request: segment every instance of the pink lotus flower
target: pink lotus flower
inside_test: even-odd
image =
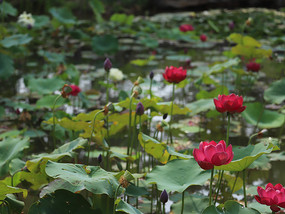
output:
[[[243,98],[244,97],[233,94],[229,94],[231,95],[218,95],[218,99],[214,99],[214,103],[217,111],[218,111],[221,113],[228,112],[233,114],[234,113],[239,113],[243,112],[246,108],[246,106],[243,106]]]
[[[69,87],[73,90],[66,95],[68,95],[77,96],[78,94],[81,90],[77,85],[69,85]]]
[[[214,141],[208,142],[201,142],[198,149],[195,148],[193,151],[194,158],[202,169],[207,170],[211,169],[215,166],[219,166],[229,164],[232,160],[234,155],[232,151],[232,145],[229,145],[227,148],[224,140],[221,140],[218,144]]]
[[[247,65],[246,63],[247,71],[258,72],[259,71],[261,67],[260,64],[255,62],[255,59],[251,60]]]
[[[258,187],[257,189],[258,195],[255,195],[255,198],[259,203],[264,204],[268,206],[270,206],[270,208],[273,212],[277,212],[280,211],[280,207],[285,208],[285,188],[280,184],[273,186],[273,184],[269,183],[268,183],[264,189],[259,186]]]
[[[207,40],[207,36],[205,34],[201,34],[203,35],[200,35],[200,39],[203,43],[204,42]]]
[[[194,29],[195,28],[191,25],[187,24],[183,24],[182,26],[181,24],[179,28],[181,32],[193,31]]]
[[[182,67],[176,68],[178,67],[169,66],[171,67],[166,67],[165,72],[164,74],[163,72],[163,76],[166,81],[170,83],[178,83],[184,80],[185,79],[187,74],[187,70],[183,70],[183,68]]]

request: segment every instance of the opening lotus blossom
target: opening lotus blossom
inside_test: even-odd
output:
[[[232,114],[235,113],[239,113],[243,112],[246,108],[246,106],[243,106],[243,98],[244,97],[233,94],[229,94],[231,95],[220,95],[219,94],[218,99],[214,99],[214,103],[217,111],[218,111],[221,113],[228,112]]]
[[[182,26],[181,24],[179,28],[181,32],[186,32],[195,30],[193,29],[195,28],[191,25],[187,24],[183,24]]]
[[[205,34],[201,34],[203,35],[200,35],[200,39],[202,42],[206,42],[207,40],[207,36]]]
[[[166,81],[170,83],[178,83],[182,81],[186,78],[187,72],[187,70],[185,70],[181,67],[178,68],[173,66],[169,66],[171,67],[166,67],[165,72],[164,74],[163,72],[163,76]]]
[[[198,149],[195,148],[193,151],[194,158],[202,169],[207,170],[211,169],[215,166],[219,166],[228,164],[232,161],[234,154],[232,150],[232,145],[229,145],[227,148],[224,140],[222,140],[218,143],[214,142],[216,141],[206,142],[201,142]]]
[[[68,85],[71,87],[72,91],[66,95],[77,96],[78,94],[81,90],[77,85],[76,85]]]
[[[281,210],[280,207],[283,208],[285,208],[285,188],[280,184],[276,184],[274,187],[272,183],[268,183],[264,189],[261,187],[259,185],[257,189],[258,195],[255,195],[255,199],[261,204],[266,204],[264,205],[270,206],[270,208],[273,212],[277,212]]]
[[[261,67],[260,64],[255,62],[255,59],[251,60],[247,65],[246,63],[247,71],[258,72],[259,71]]]

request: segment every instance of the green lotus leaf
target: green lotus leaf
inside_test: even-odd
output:
[[[276,81],[273,83],[271,85],[268,89],[265,90],[264,95],[264,99],[268,102],[277,104],[281,104],[285,99],[285,92],[284,94],[285,88],[285,78],[282,79],[277,81]]]
[[[207,207],[209,202],[209,198],[207,197],[198,197],[192,196],[186,197],[185,195],[184,208],[184,214],[193,214],[202,213],[202,212],[206,206]],[[174,213],[181,213],[181,211],[182,201],[179,201],[179,202],[172,205],[172,207],[171,207]]]
[[[30,42],[33,38],[31,37],[27,34],[17,34],[13,35],[9,37],[7,37],[0,41],[0,43],[3,47],[8,48],[12,47],[13,46],[17,46],[26,44]]]
[[[135,208],[129,204],[122,200],[120,200],[116,208],[116,211],[118,211],[130,214],[144,214],[141,211]]]
[[[147,174],[146,182],[150,184],[157,184],[157,188],[162,191],[165,189],[167,192],[172,191],[182,192],[186,190],[189,186],[196,185],[203,185],[210,177],[210,171],[205,171],[201,169],[195,160],[192,158],[188,160],[182,160],[178,159],[170,161],[166,165],[162,166],[158,166],[154,168],[151,172]]]
[[[261,103],[257,102],[253,103],[247,103],[243,105],[247,106],[245,111],[241,113],[243,117],[244,117],[247,122],[253,125],[257,125],[260,128],[276,128],[282,126],[285,120],[285,116],[275,111],[268,110],[264,109],[264,107]]]
[[[98,166],[86,166],[79,164],[59,163],[48,161],[45,170],[48,175],[56,179],[60,178],[68,182],[74,186],[78,186],[82,189],[86,189],[94,194],[106,194],[110,196],[110,197],[114,197],[116,189],[119,185],[117,180],[112,173],[106,171]]]
[[[264,143],[262,142],[255,145],[249,145],[246,147],[233,147],[234,157],[231,163],[230,163],[226,165],[219,166],[215,166],[215,169],[219,170],[234,171],[241,171],[247,168],[256,160],[262,155],[271,153],[273,151],[279,150],[278,146],[275,146],[271,143]]]
[[[1,188],[0,195],[0,205],[2,204],[4,199],[5,199],[7,194],[22,193],[23,193],[23,196],[26,197],[28,193],[29,192],[25,189],[18,188],[16,187],[12,187],[5,184],[1,182],[0,183],[0,190]]]

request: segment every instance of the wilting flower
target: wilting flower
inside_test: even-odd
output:
[[[106,58],[105,62],[104,60],[104,68],[107,72],[108,71],[112,68],[112,64],[109,58]]]
[[[204,42],[207,40],[207,36],[205,34],[201,34],[203,35],[200,35],[200,39],[203,43]]]
[[[229,164],[232,160],[234,155],[232,151],[232,144],[227,147],[225,141],[221,140],[218,144],[214,141],[208,142],[201,142],[198,149],[195,148],[193,151],[194,158],[202,169],[207,170],[211,169],[215,166],[219,166]]]
[[[183,24],[182,26],[181,24],[179,28],[181,32],[193,31],[194,29],[195,28],[191,25],[187,24]]]
[[[76,96],[78,95],[78,93],[82,90],[76,85],[69,85],[69,87],[73,90],[66,95]]]
[[[247,70],[247,71],[258,72],[259,71],[261,66],[260,65],[260,64],[255,62],[255,59],[252,60],[248,63],[246,64]]]
[[[165,189],[164,189],[161,194],[160,196],[160,200],[164,205],[168,200],[168,195]]]
[[[218,95],[218,99],[214,99],[214,103],[217,111],[218,111],[221,113],[228,112],[233,114],[234,113],[239,113],[243,112],[246,108],[246,106],[243,106],[243,98],[244,97],[233,94],[229,94],[231,95]]]
[[[35,22],[35,21],[30,13],[28,14],[25,12],[24,12],[19,16],[18,20],[18,24],[19,23],[23,26],[28,28],[32,28],[34,26]]]
[[[163,72],[163,76],[166,81],[170,83],[178,83],[182,81],[186,78],[187,70],[183,70],[183,68],[181,67],[177,68],[172,66],[168,67],[166,67],[165,72],[164,74]]]
[[[123,80],[124,75],[123,75],[122,71],[117,68],[112,68],[110,69],[109,78],[114,81],[119,81]]]
[[[273,212],[277,212],[280,211],[280,207],[285,208],[285,188],[280,184],[276,184],[274,187],[272,183],[268,183],[264,189],[259,186],[258,187],[257,189],[258,195],[255,195],[255,199],[261,204],[266,204],[264,205],[270,206],[270,208]]]
[[[144,114],[144,107],[142,103],[140,101],[137,105],[136,110],[136,114],[140,116]]]

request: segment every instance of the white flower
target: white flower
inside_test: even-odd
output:
[[[30,28],[34,26],[35,22],[35,21],[30,13],[28,14],[25,12],[24,12],[19,16],[18,21],[18,23],[25,27]]]
[[[111,68],[109,72],[109,78],[114,81],[120,81],[122,80],[124,76],[122,72],[122,71],[117,68]]]

